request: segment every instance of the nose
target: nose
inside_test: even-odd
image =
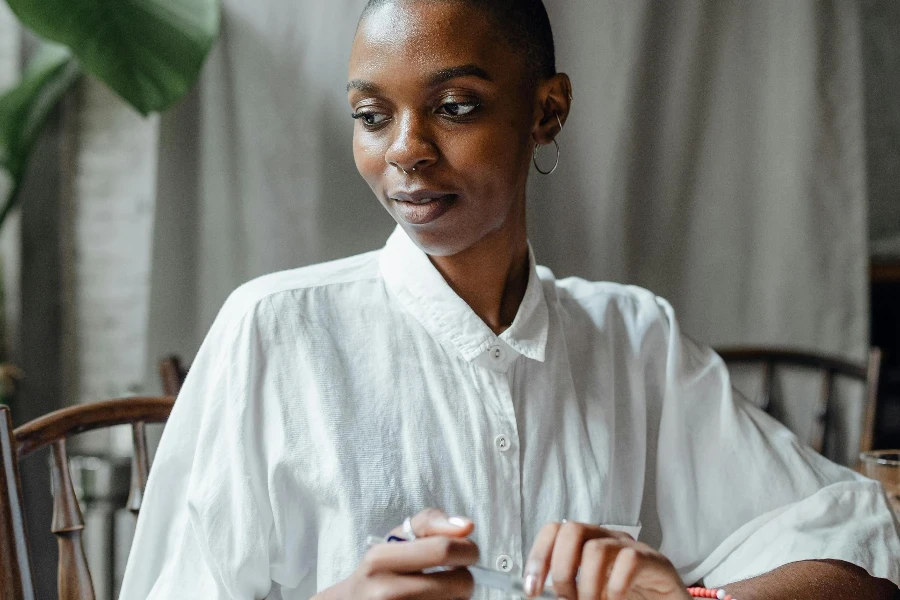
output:
[[[425,119],[414,114],[407,113],[400,118],[398,124],[394,129],[394,137],[385,154],[385,160],[389,165],[406,172],[415,170],[419,171],[436,162],[439,154],[435,141]]]

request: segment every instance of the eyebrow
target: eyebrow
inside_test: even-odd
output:
[[[347,93],[351,90],[358,90],[364,93],[374,95],[380,93],[380,88],[372,82],[357,79],[355,80],[351,80],[347,85]]]
[[[483,69],[473,64],[447,68],[436,72],[427,78],[427,83],[432,87],[438,85],[459,77],[472,76],[488,81],[493,81],[492,77]]]
[[[433,87],[457,78],[470,76],[479,78],[489,82],[494,80],[484,69],[473,64],[465,65],[442,69],[430,75],[426,78],[426,82],[429,87]],[[350,81],[347,85],[347,91],[356,90],[370,94],[376,94],[380,92],[381,88],[372,82],[364,80],[356,79]]]

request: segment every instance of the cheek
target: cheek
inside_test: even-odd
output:
[[[354,159],[357,169],[360,174],[373,190],[377,192],[377,188],[382,176],[383,176],[385,163],[384,158],[384,150],[376,141],[364,138],[358,134],[354,134],[353,141],[353,149]]]
[[[523,177],[527,176],[527,170],[523,168],[525,154],[527,150],[527,137],[523,138],[522,130],[511,128],[495,129],[481,133],[469,139],[466,144],[446,146],[449,161],[453,163],[457,172],[468,173],[470,178],[478,182],[485,191],[492,190],[512,191],[517,189]]]

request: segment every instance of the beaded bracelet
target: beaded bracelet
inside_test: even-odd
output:
[[[686,589],[690,595],[695,598],[711,598],[719,600],[737,600],[722,589],[711,589],[700,587],[691,587]]]

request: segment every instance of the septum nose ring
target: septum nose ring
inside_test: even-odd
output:
[[[399,167],[402,172],[406,175],[410,174],[409,173],[408,171],[401,167]],[[417,170],[417,167],[414,167],[410,170],[414,172]]]

